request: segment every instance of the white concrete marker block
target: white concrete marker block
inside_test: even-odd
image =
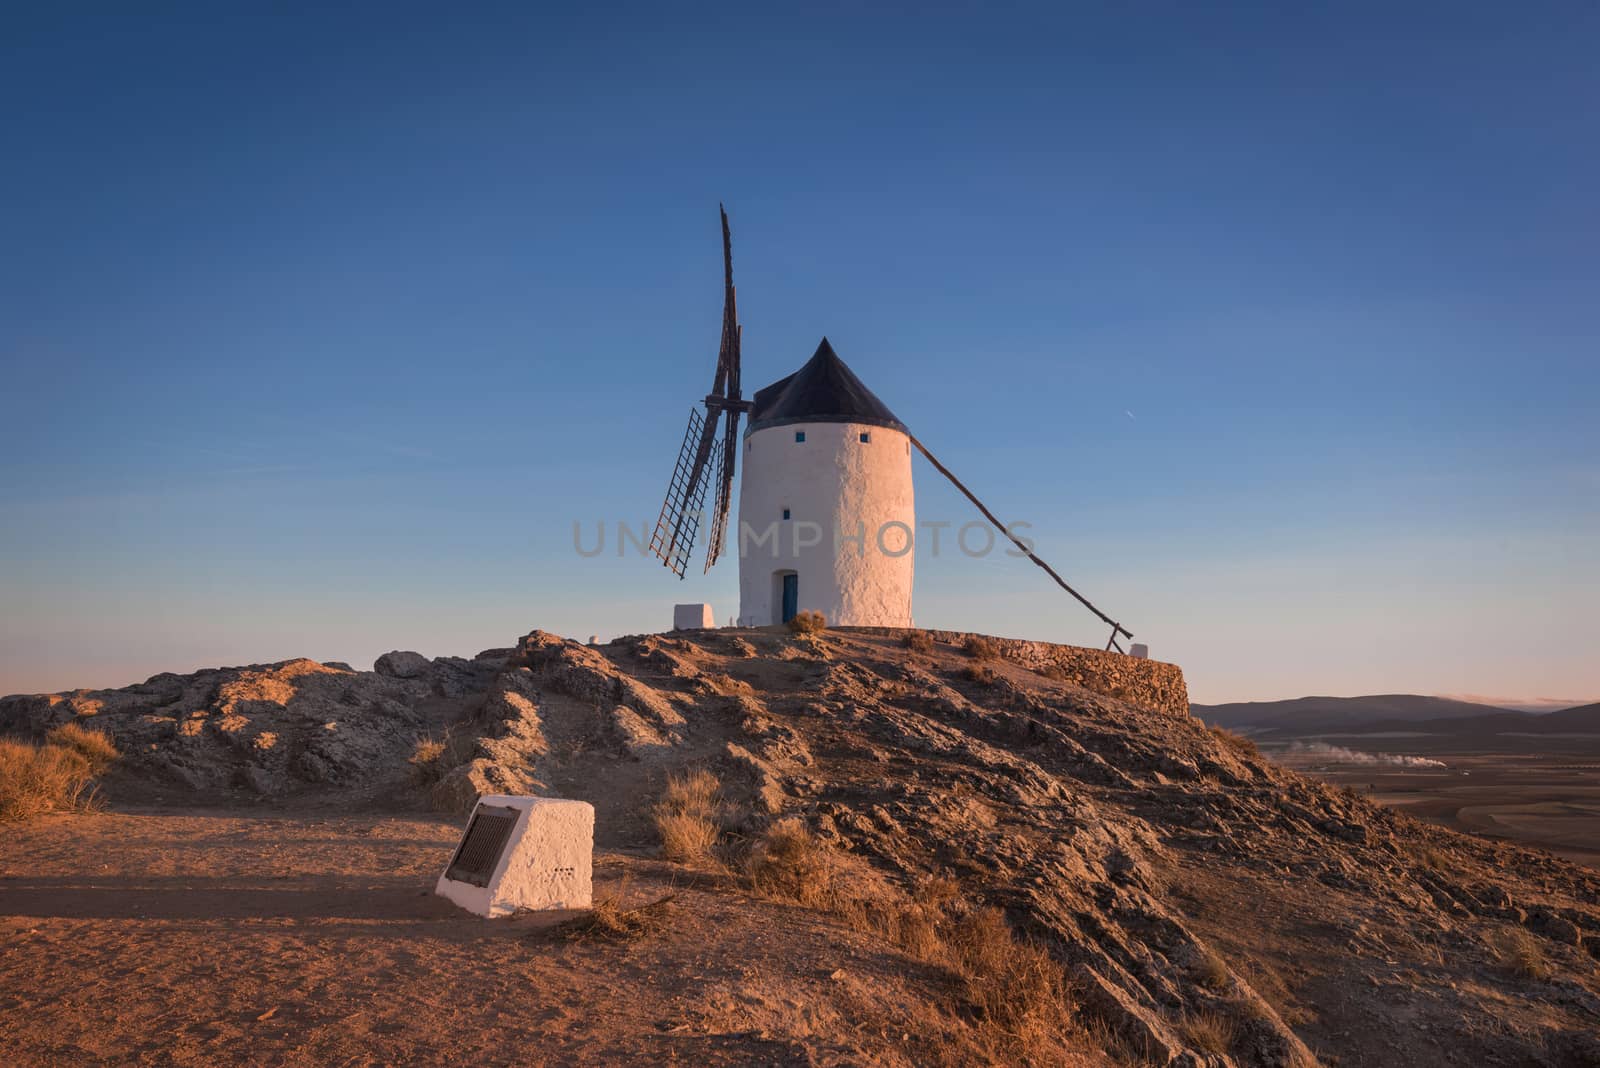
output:
[[[674,605],[673,630],[712,629],[716,627],[715,617],[711,605],[702,603]]]
[[[435,892],[461,907],[485,917],[500,917],[521,910],[590,908],[592,901],[592,865],[594,810],[589,803],[570,800],[502,795],[481,796]]]

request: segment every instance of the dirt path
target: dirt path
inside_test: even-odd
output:
[[[807,911],[748,899],[723,886],[694,885],[680,869],[622,853],[597,857],[596,895],[622,891],[629,902],[676,894],[661,910],[662,930],[631,943],[571,942],[551,934],[552,918],[487,922],[432,896],[433,879],[456,838],[456,823],[431,818],[181,811],[56,817],[7,831],[0,852],[0,1042],[9,1065],[104,1064],[706,1064],[927,1063],[939,1053],[942,1024],[892,1008],[937,1000],[938,976]]]

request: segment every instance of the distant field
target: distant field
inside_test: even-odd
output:
[[[1445,768],[1318,760],[1315,754],[1291,751],[1291,743],[1261,741],[1264,753],[1325,781],[1356,787],[1379,801],[1401,809],[1418,818],[1467,832],[1542,848],[1577,863],[1600,869],[1600,734],[1556,739],[1551,736],[1500,736],[1493,740],[1499,751],[1452,751],[1448,740],[1424,735],[1330,734],[1319,737],[1329,744],[1367,754],[1422,756],[1445,763]],[[1560,752],[1548,751],[1552,743],[1563,746]],[[1319,739],[1297,739],[1303,746]]]

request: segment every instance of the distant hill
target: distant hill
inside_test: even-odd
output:
[[[1600,701],[1551,713],[1539,718],[1549,729],[1588,730],[1600,729]],[[1550,723],[1558,725],[1554,728],[1549,727]]]
[[[1426,720],[1426,731],[1461,739],[1508,733],[1533,734],[1590,733],[1600,731],[1600,702],[1548,713],[1496,712],[1485,714]],[[1386,720],[1361,725],[1358,729],[1376,731],[1393,730],[1415,725],[1415,721]]]
[[[1229,727],[1291,727],[1297,730],[1322,730],[1382,723],[1403,725],[1438,720],[1500,715],[1516,717],[1519,721],[1534,718],[1531,714],[1518,712],[1494,706],[1445,698],[1417,695],[1391,694],[1354,697],[1332,697],[1316,696],[1268,702],[1245,702],[1210,705],[1191,704],[1191,711],[1207,723]]]

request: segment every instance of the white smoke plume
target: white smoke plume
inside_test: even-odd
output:
[[[1419,756],[1364,752],[1322,742],[1307,743],[1297,741],[1290,744],[1282,754],[1281,762],[1287,764],[1325,764],[1329,763],[1390,766],[1413,768],[1444,768],[1448,766],[1442,761]]]

